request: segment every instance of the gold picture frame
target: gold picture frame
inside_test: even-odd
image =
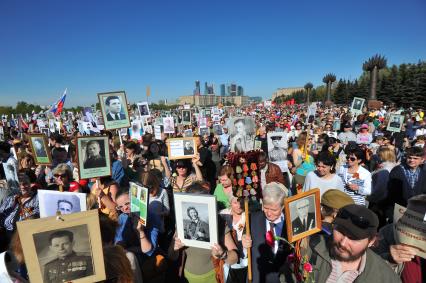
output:
[[[198,137],[187,137],[183,138],[172,138],[167,140],[168,156],[170,160],[181,159],[192,159],[197,153],[196,138]]]

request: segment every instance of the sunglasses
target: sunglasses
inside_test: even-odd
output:
[[[175,168],[180,169],[186,169],[186,167],[184,166],[178,166]]]
[[[118,206],[117,205],[116,210],[121,210],[123,207],[131,205],[130,204],[130,202],[126,202],[123,206]]]
[[[369,222],[370,221],[362,216],[355,215],[351,213],[344,209],[341,209],[338,213],[336,217],[337,218],[346,219],[350,219],[353,224],[362,229],[366,229],[374,226]]]
[[[355,161],[358,159],[354,157],[348,157],[350,156],[346,157],[346,159],[351,161]]]
[[[67,176],[67,174],[54,174],[54,177],[59,178],[59,177],[63,178]]]

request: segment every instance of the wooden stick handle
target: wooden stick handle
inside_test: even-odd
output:
[[[249,212],[249,200],[247,196],[244,201],[245,211],[245,221],[246,235],[250,235],[250,231]],[[247,249],[248,265],[248,282],[252,282],[252,274],[251,255],[251,249],[249,248]]]

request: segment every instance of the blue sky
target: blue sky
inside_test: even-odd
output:
[[[323,76],[331,71],[339,78],[355,78],[360,75],[363,61],[377,53],[385,55],[390,65],[426,60],[426,1],[420,0],[295,1],[287,0],[244,1],[240,0],[190,1],[184,0],[126,1],[64,0],[38,1],[4,0],[0,2],[0,97],[2,105],[14,105],[20,100],[45,105],[52,103],[68,88],[66,106],[88,105],[97,101],[97,93],[124,89],[131,102],[144,101],[146,85],[151,85],[152,101],[166,98],[172,101],[179,96],[192,94],[195,80],[214,83],[217,93],[221,83],[234,82],[243,86],[246,95],[269,98],[278,87],[302,86],[310,80],[316,86],[320,84]]]

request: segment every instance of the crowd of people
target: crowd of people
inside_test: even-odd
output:
[[[118,135],[116,131],[101,131],[109,140],[111,175],[92,179],[80,179],[75,138],[83,135],[73,120],[70,128],[48,134],[48,144],[52,162],[48,165],[37,165],[28,136],[41,131],[34,120],[31,128],[21,129],[3,121],[4,140],[0,142],[0,229],[0,251],[8,254],[1,263],[13,282],[29,282],[26,262],[37,259],[24,258],[17,228],[17,221],[30,221],[40,216],[37,190],[49,190],[87,193],[87,210],[98,209],[107,282],[132,282],[245,283],[248,279],[249,253],[253,283],[295,282],[394,282],[417,283],[426,282],[426,259],[418,255],[425,254],[426,247],[403,244],[395,240],[394,205],[398,204],[421,215],[426,215],[426,181],[425,150],[426,118],[422,109],[400,109],[390,106],[379,109],[364,109],[362,114],[354,115],[347,106],[325,106],[318,103],[313,111],[305,105],[252,105],[240,108],[238,114],[233,107],[221,109],[217,122],[207,115],[208,134],[194,135],[195,143],[185,145],[185,155],[193,155],[192,159],[169,160],[167,146],[168,138],[183,137],[186,129],[199,134],[198,121],[194,117],[190,126],[177,123],[174,134],[161,133],[161,139],[156,139],[152,133],[145,133],[140,140],[131,140],[129,135]],[[218,212],[218,241],[209,249],[189,247],[177,236],[173,193],[208,194],[216,196]],[[308,204],[301,200],[296,207],[303,217],[289,220],[284,211],[284,200],[289,197],[318,188],[320,195],[322,230],[299,241],[298,245],[288,242],[286,222],[292,222],[292,232],[298,234],[311,229],[315,215],[307,211]],[[129,191],[129,181],[138,183],[149,189],[148,226],[143,226],[138,215],[132,212]],[[196,240],[210,241],[208,225],[200,219],[196,208],[190,206],[186,212],[190,220],[185,237]],[[54,253],[54,242],[64,241],[70,252],[56,249],[57,258],[66,258],[70,264],[78,262],[89,269],[93,268],[87,258],[72,252],[73,235],[59,234],[50,239]],[[46,282],[67,282],[75,279],[75,270],[63,269],[54,260],[45,265]],[[100,155],[100,145],[96,141],[87,143],[83,170],[105,165],[107,157]],[[404,115],[404,122],[399,132],[387,131],[390,114]],[[253,184],[248,188],[250,199],[249,220],[244,205],[244,196],[237,188],[245,185],[246,177]],[[256,152],[256,161],[245,170],[244,153]],[[162,111],[152,111],[146,123],[151,124],[162,115]],[[17,171],[18,183],[8,180],[6,171]],[[230,117],[242,117],[233,120],[235,132],[232,137],[228,131]],[[248,116],[254,123],[254,132],[247,131],[245,122]],[[58,209],[66,213],[68,203],[58,204]],[[231,160],[233,154],[239,154],[238,167]],[[111,115],[107,119],[126,119],[118,114]],[[177,122],[181,121],[180,112],[176,109]],[[268,135],[272,135],[271,144],[268,151]],[[41,141],[34,150],[43,150]],[[221,125],[221,131],[215,131],[217,125]]]

